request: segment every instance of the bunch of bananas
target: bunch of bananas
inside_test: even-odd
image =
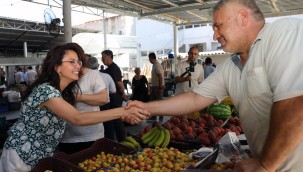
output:
[[[128,136],[125,138],[126,139],[121,142],[120,143],[124,145],[135,149],[138,150],[142,149],[140,143],[136,141],[133,137],[129,136]]]
[[[141,139],[144,144],[148,144],[149,147],[167,147],[170,141],[170,135],[169,131],[161,126],[160,127],[156,127],[152,128],[149,132],[145,133],[141,138]]]

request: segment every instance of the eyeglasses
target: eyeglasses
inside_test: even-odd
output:
[[[76,60],[65,60],[63,61],[62,59],[62,62],[69,62],[71,65],[76,66],[77,63],[81,68],[82,64],[82,61]]]

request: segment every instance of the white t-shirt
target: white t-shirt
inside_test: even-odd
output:
[[[103,123],[87,126],[77,126],[72,124],[68,122],[66,122],[66,126],[64,134],[60,142],[67,143],[86,142],[90,141],[94,141],[96,140],[104,137],[104,128]],[[96,94],[105,89],[106,89],[106,87],[102,78],[100,75],[98,70],[91,70],[89,69],[82,77],[79,81],[79,85],[83,94]],[[77,102],[75,106],[80,112],[100,111],[99,106],[94,106],[86,104],[81,102]]]
[[[239,60],[235,55],[230,59],[226,60],[222,66],[218,66],[217,70],[198,86],[193,91],[207,97],[216,98],[220,101],[229,95],[235,105],[239,110],[240,117],[243,128],[252,153],[256,158],[260,157],[269,128],[270,116],[272,106],[274,102],[303,95],[303,55],[302,51],[303,35],[303,21],[296,19],[282,19],[270,24],[266,24],[259,34],[251,48],[248,60],[241,73],[241,69],[235,64],[239,64]],[[293,152],[277,171],[302,171],[303,157],[303,140]]]
[[[37,74],[37,72],[33,70],[29,70],[27,73],[27,80],[28,82],[32,82],[36,80]]]
[[[15,82],[18,84],[24,81],[23,80],[22,74],[23,75],[21,71],[19,71],[15,73]]]
[[[154,86],[159,86],[159,79],[158,75],[161,74],[162,76],[162,85],[163,87],[165,83],[164,82],[164,72],[163,68],[159,62],[157,61],[152,65],[151,76],[151,84],[154,88]]]
[[[109,74],[101,72],[99,72],[99,73],[104,81],[105,84],[107,89],[108,97],[110,93],[116,93],[116,88],[115,83],[111,76]],[[109,101],[110,103],[110,98]]]
[[[194,72],[191,72],[191,87],[189,87],[189,81],[177,83],[175,93],[176,95],[184,92],[188,92],[193,90],[198,84],[204,80],[204,72],[203,68],[201,64],[196,64],[194,68]],[[181,76],[185,71],[186,73],[186,68],[187,68],[191,65],[186,61],[184,61],[177,64],[175,72],[175,76]],[[188,75],[189,74],[185,74],[184,77],[187,77]]]

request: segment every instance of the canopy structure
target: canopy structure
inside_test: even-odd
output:
[[[64,0],[65,1],[70,1],[73,6],[71,10],[76,11],[75,5],[77,7],[77,11],[89,14],[101,16],[105,13],[111,13],[136,17],[141,18],[147,18],[171,24],[175,26],[192,25],[196,24],[211,23],[211,18],[209,14],[210,10],[218,0]],[[64,43],[63,27],[61,33],[56,36],[50,35],[45,28],[44,23],[39,23],[31,21],[20,21],[16,19],[9,19],[1,17],[0,22],[0,51],[6,52],[11,51],[18,51],[22,52],[24,48],[24,42],[27,42],[28,50],[30,52],[37,52],[46,51],[56,46]],[[259,6],[266,17],[272,17],[303,14],[303,5],[302,0],[256,0]],[[24,0],[22,1],[26,1],[47,6],[63,8],[63,0]],[[80,32],[73,29],[73,35]]]
[[[132,16],[140,18],[148,18],[172,24],[173,25],[187,25],[207,23],[211,23],[211,18],[209,14],[210,10],[219,0],[70,0],[72,5],[77,5],[77,7],[82,7],[84,13],[89,13],[95,15],[102,15],[104,11],[107,13],[111,13],[123,15]],[[302,0],[256,0],[257,3],[266,17],[272,17],[292,15],[303,14],[303,5]],[[24,0],[29,2],[47,5],[53,4],[57,4],[57,6],[63,5],[62,0]]]
[[[80,5],[89,7],[98,8],[109,12],[132,16],[143,18],[148,18],[165,22],[175,25],[187,25],[207,23],[211,23],[211,18],[209,14],[210,10],[219,0],[151,0],[85,0],[72,0],[72,4]],[[260,0],[256,0],[257,3],[266,17],[273,17],[290,15],[303,14],[303,5],[302,0]]]

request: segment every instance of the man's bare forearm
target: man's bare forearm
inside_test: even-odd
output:
[[[260,163],[269,171],[275,171],[286,159],[295,149],[302,140],[303,138],[303,96],[292,98],[293,99],[284,100],[274,103],[272,108],[270,126],[269,132],[263,150],[262,154],[260,158]]]
[[[191,112],[199,111],[200,110],[206,107],[210,104],[216,102],[216,99],[214,99],[203,97],[192,92],[188,92],[188,93],[181,94],[164,100],[158,101],[153,101],[148,103],[147,102],[145,107],[147,111],[148,111],[153,115],[162,115],[175,116],[187,114]]]

